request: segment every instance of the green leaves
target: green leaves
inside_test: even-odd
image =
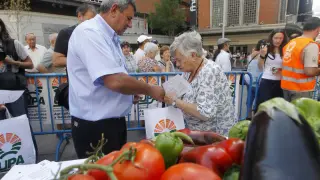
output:
[[[170,36],[174,36],[175,35],[175,31],[180,27],[185,25],[185,11],[180,3],[181,0],[161,0],[160,4],[155,4],[156,9],[155,13],[151,13],[148,18],[148,22],[150,27],[153,29],[159,29]]]

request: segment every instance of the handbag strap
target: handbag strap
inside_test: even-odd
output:
[[[248,65],[249,67],[249,64],[260,54],[255,55],[249,62]]]

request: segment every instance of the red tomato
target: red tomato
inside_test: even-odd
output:
[[[232,166],[233,162],[232,158],[230,156],[224,148],[220,147],[217,145],[208,145],[204,146],[200,146],[193,149],[188,152],[185,153],[181,158],[179,162],[181,163],[186,162],[190,162],[202,165],[210,169],[214,172],[221,176],[223,176],[224,172],[230,168]]]
[[[244,143],[245,142],[240,139],[236,138],[229,138],[228,140],[222,141],[223,142],[219,143],[219,146],[223,147],[231,157],[235,164],[241,165],[241,162],[243,157]]]
[[[112,163],[112,162],[116,157],[117,156],[120,154],[120,151],[114,151],[106,155],[97,161],[96,164],[104,165],[108,165]],[[94,176],[95,180],[108,180],[109,178],[109,177],[106,172],[99,170],[90,170],[89,172],[88,170],[88,175]]]
[[[203,166],[197,164],[189,163],[180,163],[182,164],[178,164],[171,167],[162,175],[161,180],[195,180],[199,179],[200,180],[221,180],[221,178],[219,176],[209,169]]]
[[[123,151],[130,149],[128,148],[133,147],[137,149],[136,157],[133,164],[131,161],[123,161],[125,162],[115,164],[113,171],[118,180],[151,180],[149,179],[156,180],[160,180],[161,176],[165,171],[165,165],[164,160],[160,152],[155,148],[148,144],[142,143],[126,143],[122,148],[119,153],[115,153],[114,156],[112,155],[104,160],[103,161],[108,164],[111,161],[120,156]],[[92,170],[89,174],[98,180],[107,180],[110,178],[101,179],[104,178],[99,171],[94,171]]]
[[[93,177],[88,175],[78,174],[76,175],[75,175],[68,177],[68,180],[97,180]]]

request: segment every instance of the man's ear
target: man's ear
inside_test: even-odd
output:
[[[116,13],[119,8],[120,7],[116,4],[113,4],[111,8],[110,7],[110,12],[113,18],[114,16],[115,18]]]

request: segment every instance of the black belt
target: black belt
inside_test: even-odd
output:
[[[78,120],[83,121],[87,121],[94,122],[108,120],[121,120],[125,119],[125,117],[113,118],[109,118],[97,120],[98,121],[87,120],[75,117],[76,116],[71,116],[71,118],[78,121]]]

